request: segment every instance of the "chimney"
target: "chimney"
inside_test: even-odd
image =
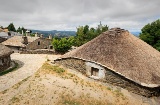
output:
[[[26,36],[22,36],[23,41],[21,42],[26,45],[28,44],[28,38]]]
[[[22,35],[24,35],[23,29],[22,31]]]
[[[26,32],[26,36],[30,36],[30,31],[28,29]]]
[[[43,38],[43,34],[42,35],[41,33],[40,38]]]
[[[50,39],[52,39],[52,35],[50,33],[49,38]]]
[[[38,37],[38,33],[36,31],[35,36],[36,37]]]

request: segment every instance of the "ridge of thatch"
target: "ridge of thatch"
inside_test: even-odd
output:
[[[22,42],[24,41],[23,36],[14,36],[12,37],[7,40],[1,43],[4,45],[11,46],[25,47],[26,45]],[[28,43],[32,42],[40,37],[36,37],[26,36],[28,40]]]
[[[152,47],[143,41],[133,35],[127,31],[123,29],[118,28],[114,28],[110,30],[103,33],[94,39],[74,50],[63,55],[60,59],[63,58],[68,58],[70,57],[82,59],[89,61],[95,62],[102,65],[127,78],[133,81],[142,85],[143,86],[153,87],[160,86],[160,53]]]
[[[0,57],[12,54],[14,52],[12,50],[5,46],[1,44],[0,45]]]

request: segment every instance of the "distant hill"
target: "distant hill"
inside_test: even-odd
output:
[[[142,32],[131,32],[132,34],[138,37],[140,36],[138,35]]]
[[[75,36],[76,34],[76,32],[74,31],[61,31],[53,30],[49,31],[37,30],[32,30],[32,33],[38,32],[39,34],[43,34],[45,38],[46,37],[49,37],[47,36],[51,34],[53,37],[55,36],[60,37],[62,37]]]
[[[45,36],[43,37],[47,37],[51,34],[54,38],[54,36],[60,37],[64,37],[75,36],[76,34],[76,32],[74,31],[61,31],[53,30],[49,31],[37,30],[32,30],[32,33],[39,32],[37,33],[42,34]],[[136,32],[131,32],[132,34],[138,37],[139,37],[140,32],[138,31]]]

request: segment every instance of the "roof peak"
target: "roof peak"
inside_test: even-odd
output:
[[[115,36],[120,35],[124,32],[128,32],[129,34],[129,31],[124,29],[122,29],[119,27],[114,27],[116,28],[111,28],[108,32],[109,35],[111,36]]]

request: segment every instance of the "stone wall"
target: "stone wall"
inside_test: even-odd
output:
[[[21,47],[15,46],[11,46],[5,45],[8,47],[15,53],[19,53],[21,51],[19,50],[23,48]]]
[[[51,39],[43,38],[38,38],[38,39],[30,43],[26,46],[26,49],[29,50],[42,49],[49,49],[49,47],[51,44]]]
[[[86,63],[86,68],[87,76],[88,76],[95,79],[104,79],[105,77],[105,68],[98,64],[97,64],[90,62],[86,62],[85,65]],[[92,68],[97,68],[98,70],[98,76],[93,76],[91,72],[92,72]]]
[[[130,91],[134,93],[148,97],[155,96],[159,96],[160,94],[160,87],[156,88],[151,88],[143,86],[128,79],[118,74],[113,71],[106,68],[105,67],[106,73],[106,74],[105,78],[103,82],[109,83],[115,85],[115,86],[119,86]]]
[[[8,39],[0,37],[0,43],[1,43],[6,40]]]
[[[86,69],[85,62],[81,60],[76,59],[78,60],[71,58],[69,59],[65,59],[56,61],[54,62],[62,65],[68,68],[76,70],[86,75]]]
[[[46,49],[38,49],[36,50],[23,50],[19,52],[22,54],[57,54],[54,50]]]
[[[108,69],[109,68],[104,67],[105,69],[105,78],[100,80],[103,82],[108,83],[109,83],[116,86],[119,86],[130,91],[134,93],[148,97],[155,96],[160,96],[160,87],[155,88],[151,88],[143,86],[128,79],[120,75],[113,71]],[[78,59],[72,58],[67,58],[63,59],[55,60],[55,64],[56,63],[60,64],[68,68],[80,71],[81,72],[84,74],[86,74],[86,67],[85,63],[86,61]]]
[[[10,67],[11,60],[10,55],[7,55],[0,58],[0,72],[4,71],[5,70]]]

